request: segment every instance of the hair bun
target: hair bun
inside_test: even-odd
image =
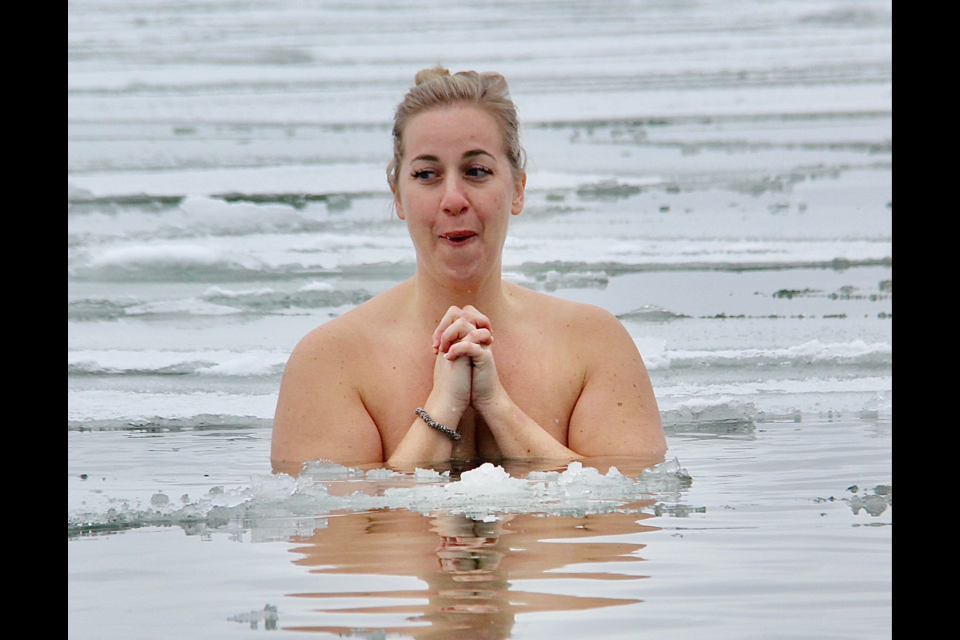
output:
[[[436,67],[424,69],[418,72],[415,77],[415,84],[419,85],[437,78],[450,75],[449,70],[439,66]]]

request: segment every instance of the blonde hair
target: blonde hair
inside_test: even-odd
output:
[[[411,118],[432,109],[454,105],[466,105],[478,107],[491,115],[498,125],[503,141],[503,150],[509,162],[514,179],[519,182],[525,174],[526,154],[520,143],[519,124],[516,107],[510,97],[506,80],[501,74],[493,72],[462,71],[452,75],[446,68],[438,67],[420,70],[415,77],[415,84],[396,108],[392,133],[393,137],[393,158],[387,168],[387,179],[391,189],[396,190],[403,151],[403,131]]]

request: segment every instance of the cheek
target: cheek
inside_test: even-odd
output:
[[[425,209],[424,198],[416,193],[408,191],[406,195],[402,199],[402,203],[406,217],[408,218],[422,218],[422,213]]]
[[[424,201],[424,196],[409,192],[401,198],[400,205],[398,212],[402,210],[402,214],[401,218],[406,224],[411,234],[428,234],[434,220],[430,213],[431,209],[429,203]]]
[[[494,205],[493,209],[499,214],[506,216],[512,211],[512,194],[504,192],[497,195],[494,201]]]

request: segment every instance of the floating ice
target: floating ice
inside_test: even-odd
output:
[[[112,249],[106,251],[92,261],[92,267],[108,267],[118,266],[128,268],[148,268],[171,265],[187,267],[207,266],[217,264],[225,260],[223,255],[217,250],[202,246],[190,245],[165,245],[161,246],[135,246]]]
[[[384,480],[404,475],[384,468],[380,468],[378,469],[372,469],[367,471],[365,475],[367,480]]]
[[[756,405],[752,402],[746,402],[727,396],[722,395],[714,398],[696,397],[683,397],[681,405],[671,408],[663,408],[661,414],[664,424],[672,427],[693,426],[699,428],[723,426],[726,430],[740,426],[752,426],[757,414]]]
[[[500,466],[495,466],[490,463],[485,463],[475,469],[463,472],[460,481],[445,485],[445,489],[452,494],[467,495],[471,494],[478,495],[508,494],[518,491],[526,491],[528,487],[526,482],[517,478],[513,478]]]
[[[885,512],[888,506],[892,506],[892,485],[877,485],[871,492],[863,491],[863,495],[855,495],[851,498],[844,498],[843,501],[847,503],[855,515],[862,509],[870,515],[875,517],[880,515]],[[857,493],[859,489],[856,484],[848,488],[848,490]]]
[[[439,482],[449,478],[449,471],[447,471],[442,474],[432,469],[415,468],[414,479],[417,482]]]
[[[320,460],[307,462],[296,479],[286,474],[252,477],[250,486],[226,490],[221,486],[214,487],[198,500],[171,501],[164,494],[155,494],[144,506],[139,501],[92,494],[68,511],[68,531],[74,534],[131,527],[174,524],[195,529],[256,528],[263,522],[294,518],[322,518],[334,510],[406,509],[426,514],[440,511],[465,515],[478,520],[507,513],[537,513],[579,516],[617,511],[638,500],[679,500],[680,492],[691,484],[690,475],[674,460],[643,471],[636,479],[624,475],[614,466],[604,475],[594,468],[574,461],[562,472],[532,472],[525,478],[512,477],[503,467],[487,463],[462,473],[459,480],[451,481],[449,471],[441,473],[431,469],[418,469],[411,475],[384,469],[361,470]],[[354,483],[360,489],[349,495],[331,495],[325,482]]]
[[[363,477],[364,473],[357,469],[341,465],[324,460],[313,460],[304,464],[300,476],[302,478],[309,478],[315,480],[327,480],[359,477]]]
[[[674,369],[705,366],[737,368],[763,366],[791,366],[832,365],[885,367],[892,364],[892,345],[884,342],[868,344],[859,338],[849,342],[823,344],[815,339],[802,344],[784,348],[759,348],[704,350],[670,350],[666,354],[670,361],[669,368]]]
[[[278,628],[278,617],[277,606],[268,604],[261,611],[253,610],[227,618],[228,621],[241,622],[239,623],[249,624],[251,629],[257,629],[259,621],[264,620],[266,630],[274,630]]]
[[[665,322],[690,317],[680,313],[673,312],[656,305],[647,304],[627,313],[620,314],[617,316],[620,320],[635,322]]]
[[[299,291],[335,291],[336,289],[330,283],[324,282],[313,281],[299,288]]]
[[[856,494],[852,497],[839,499],[847,504],[855,516],[862,510],[874,517],[881,515],[892,505],[892,485],[877,485],[871,490],[861,489],[857,484],[847,487],[847,491]],[[815,498],[814,503],[832,502],[839,501],[832,496],[828,498]],[[862,495],[857,493],[862,491]]]

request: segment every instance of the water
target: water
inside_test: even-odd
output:
[[[450,3],[70,3],[68,11],[68,580],[71,638],[229,638],[268,631],[321,637],[560,638],[714,637],[876,638],[892,630],[892,4],[868,2],[739,1],[723,2],[508,2],[464,7]],[[653,380],[670,448],[666,465],[645,471],[626,459],[600,460],[583,469],[527,466],[398,474],[385,470],[312,466],[297,479],[270,473],[268,440],[280,377],[289,351],[307,331],[410,276],[415,262],[405,227],[393,216],[385,180],[391,112],[419,69],[440,61],[452,69],[500,70],[510,80],[530,158],[526,211],[513,221],[504,256],[505,277],[525,286],[604,307],[620,317],[641,350]]]

